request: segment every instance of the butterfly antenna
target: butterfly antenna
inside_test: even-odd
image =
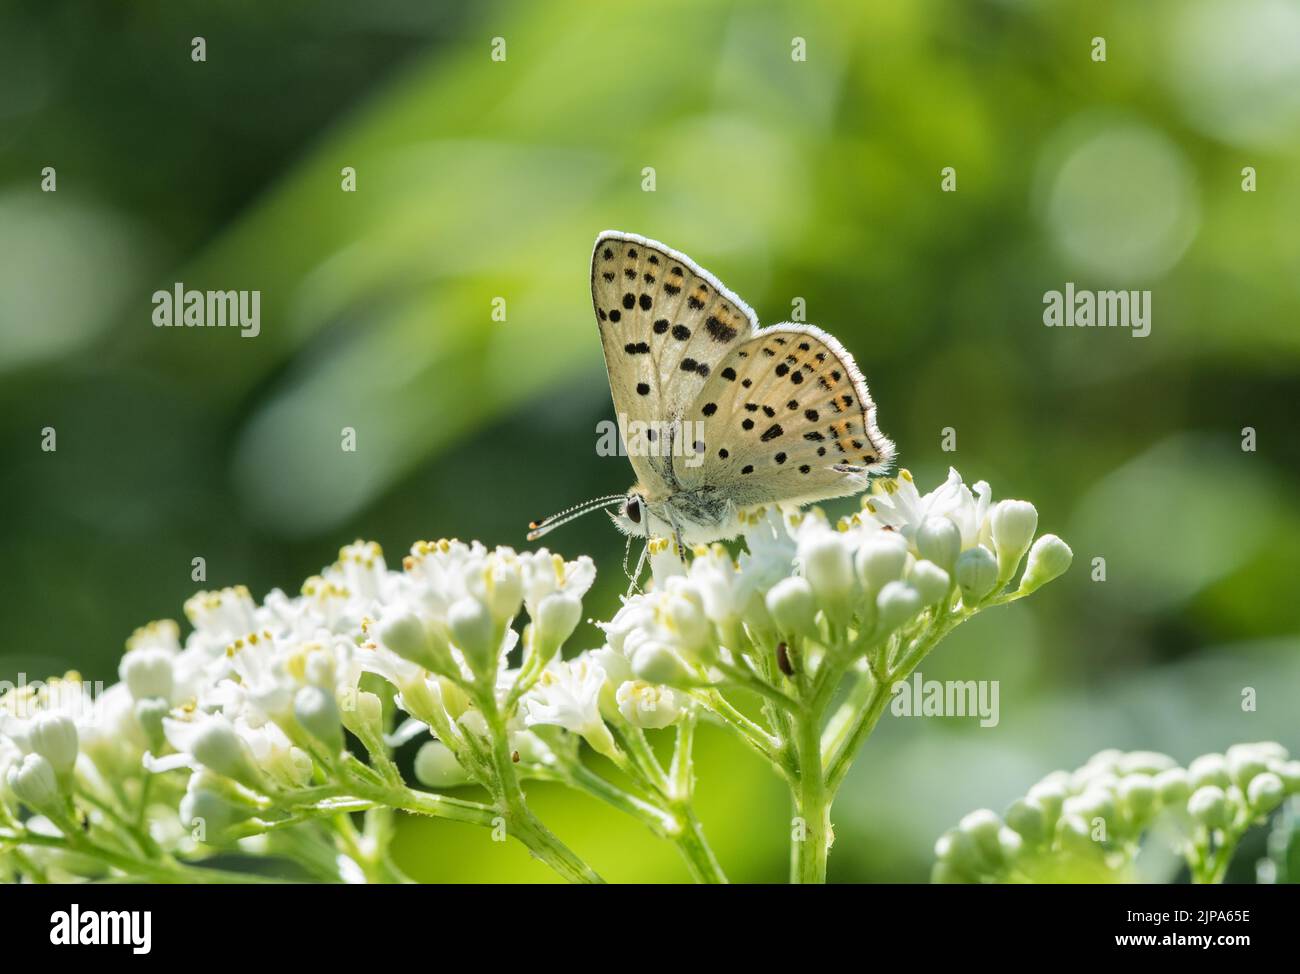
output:
[[[616,503],[620,503],[626,499],[627,494],[615,494],[591,500],[578,504],[538,521],[530,521],[527,540],[532,541],[536,540],[558,527],[595,510],[611,506]]]

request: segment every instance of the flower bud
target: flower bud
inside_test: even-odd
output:
[[[991,593],[997,585],[998,570],[996,560],[991,552],[980,544],[965,551],[959,556],[956,567],[956,581],[962,592],[962,600],[965,607],[973,607]]]
[[[199,763],[216,773],[254,788],[260,788],[260,776],[250,760],[245,745],[232,725],[225,718],[213,717],[205,720],[196,728],[190,741],[190,752]]]
[[[502,626],[506,626],[518,614],[523,603],[524,594],[522,572],[519,563],[513,556],[506,558],[495,555],[491,559],[491,566],[487,573],[486,599],[488,608],[495,620]]]
[[[448,622],[455,644],[459,647],[473,671],[480,676],[495,676],[498,646],[495,637],[495,625],[492,615],[486,606],[478,600],[466,597],[457,600],[449,609]]]
[[[1136,751],[1121,755],[1116,764],[1116,769],[1123,774],[1142,774],[1154,776],[1164,771],[1177,768],[1177,763],[1172,757],[1158,752],[1146,751]]]
[[[1188,800],[1188,812],[1195,819],[1210,829],[1221,829],[1230,823],[1231,815],[1226,795],[1223,789],[1214,785],[1207,785],[1197,789]]]
[[[903,581],[892,581],[885,584],[877,596],[877,604],[879,625],[882,631],[893,631],[914,617],[922,609],[922,600],[916,589]]]
[[[165,651],[153,648],[140,648],[128,652],[119,663],[119,678],[126,684],[134,700],[155,699],[170,700],[174,686],[173,656]]]
[[[766,606],[775,624],[782,633],[809,636],[816,635],[815,615],[816,605],[813,590],[805,578],[795,576],[782,579],[767,592],[765,599]]]
[[[229,789],[225,788],[219,780],[213,778],[211,772],[197,771],[190,777],[186,791],[179,804],[179,816],[182,827],[192,831],[200,842],[214,841],[232,826],[251,817],[256,810],[254,806],[233,800]]]
[[[640,681],[626,681],[619,686],[616,696],[619,712],[633,726],[649,729],[660,729],[673,724],[681,713],[676,694],[669,688]]]
[[[817,600],[827,614],[827,618],[838,624],[846,624],[851,616],[856,584],[853,567],[853,559],[847,547],[836,534],[828,532],[817,536],[801,546],[800,552],[803,562],[803,572]]]
[[[1062,806],[1062,818],[1077,817],[1085,821],[1091,827],[1097,819],[1102,819],[1106,824],[1108,832],[1116,817],[1117,811],[1112,793],[1103,787],[1091,787],[1082,793],[1066,798]]]
[[[30,753],[8,768],[6,778],[9,789],[18,800],[37,812],[48,813],[58,809],[62,802],[59,783],[54,767],[47,759],[38,753]]]
[[[161,750],[165,742],[163,727],[163,720],[169,712],[170,706],[164,699],[155,697],[137,700],[134,705],[133,712],[137,722],[148,740],[150,749],[156,753]]]
[[[1231,782],[1225,757],[1219,754],[1207,754],[1198,757],[1191,762],[1188,768],[1188,773],[1191,786],[1194,791],[1208,785],[1212,785],[1225,789]]]
[[[346,728],[368,746],[377,746],[386,732],[383,703],[377,695],[369,691],[353,690],[343,695],[339,712],[341,721]]]
[[[1049,826],[1056,821],[1061,812],[1063,804],[1068,794],[1064,784],[1060,781],[1050,777],[1032,786],[1028,791],[1026,798],[1037,803],[1044,809],[1045,818]]]
[[[712,641],[712,626],[703,610],[702,604],[697,596],[679,591],[668,595],[664,604],[664,614],[676,638],[677,647],[692,659]]]
[[[1132,774],[1121,779],[1116,788],[1119,805],[1128,822],[1140,828],[1155,810],[1158,794],[1151,777],[1143,774]]]
[[[1002,821],[994,811],[987,809],[979,809],[964,816],[958,823],[958,829],[970,838],[982,861],[992,871],[1003,865],[1005,858],[1001,839]]]
[[[949,573],[931,561],[923,560],[916,563],[909,577],[909,581],[918,593],[924,605],[934,605],[944,600],[948,595],[951,588],[951,579]]]
[[[1188,773],[1183,769],[1175,767],[1158,773],[1153,779],[1153,784],[1163,805],[1171,807],[1184,803],[1190,796],[1192,789]]]
[[[902,578],[906,567],[908,552],[904,541],[892,535],[885,534],[869,541],[858,550],[855,559],[858,576],[868,595],[875,595],[888,583]]]
[[[1267,757],[1250,745],[1235,745],[1229,747],[1225,755],[1225,761],[1228,773],[1233,782],[1243,789],[1247,789],[1251,781],[1260,774],[1268,770],[1269,761]]]
[[[1063,574],[1068,569],[1073,557],[1072,549],[1063,541],[1050,533],[1039,537],[1033,544],[1029,551],[1027,564],[1018,589],[1023,594],[1029,594]]]
[[[294,713],[298,723],[314,737],[331,748],[336,752],[343,747],[343,739],[339,711],[332,693],[322,688],[313,686],[306,686],[299,689],[294,698]]]
[[[922,558],[932,562],[951,575],[954,570],[961,551],[961,531],[952,520],[946,517],[932,517],[926,519],[916,532],[915,541],[916,547]]]
[[[1246,793],[1251,809],[1256,815],[1267,815],[1280,805],[1286,794],[1286,788],[1278,775],[1266,771],[1255,776],[1250,780]]]
[[[533,649],[542,664],[549,662],[573,633],[581,620],[582,606],[580,599],[565,591],[557,591],[543,598],[537,608],[535,616],[532,620],[533,630]]]
[[[1230,758],[1234,753],[1243,752],[1252,752],[1267,762],[1288,760],[1289,756],[1287,749],[1277,742],[1264,741],[1259,742],[1236,744],[1229,747],[1227,754]]]
[[[78,732],[74,721],[67,715],[45,712],[37,715],[28,730],[28,743],[31,750],[47,760],[57,776],[63,778],[71,773],[75,765],[79,749]]]
[[[1056,824],[1056,839],[1062,848],[1083,853],[1096,853],[1097,845],[1093,838],[1093,823],[1079,814],[1070,813],[1061,815]]]
[[[993,871],[987,860],[971,835],[961,828],[954,828],[945,833],[935,843],[935,854],[938,861],[946,867],[945,874],[949,877],[949,881],[962,882],[977,882],[990,877]]]
[[[1008,826],[1020,835],[1027,845],[1037,846],[1047,837],[1047,820],[1043,806],[1034,799],[1026,797],[1013,802],[1006,811],[1004,818]]]
[[[1270,770],[1277,775],[1284,785],[1289,795],[1300,792],[1300,761],[1275,761]]]
[[[679,656],[662,643],[650,639],[638,644],[632,653],[630,661],[633,672],[637,677],[650,683],[672,685],[681,685],[690,681],[689,670]]]
[[[451,788],[466,784],[470,779],[468,772],[460,765],[455,756],[447,746],[440,741],[432,740],[423,744],[416,755],[414,765],[415,776],[420,783],[431,788]]]
[[[1034,506],[1028,502],[1016,500],[1003,500],[994,506],[990,515],[992,538],[998,561],[998,578],[1005,584],[1015,573],[1030,546],[1037,526],[1038,515]]]
[[[385,613],[377,632],[379,642],[401,658],[434,672],[447,672],[452,670],[452,662],[446,646],[438,633],[415,612],[399,610]]]

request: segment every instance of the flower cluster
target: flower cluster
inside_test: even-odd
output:
[[[590,559],[568,562],[544,550],[526,554],[451,541],[416,544],[400,572],[388,568],[378,544],[359,542],[344,548],[335,564],[305,582],[296,598],[273,590],[259,606],[243,586],[197,594],[184,605],[192,630],[182,645],[179,626],[169,619],[144,626],[130,638],[119,668],[120,681],[96,698],[75,676],[0,698],[0,822],[17,831],[0,837],[16,845],[23,834],[64,835],[100,873],[105,863],[165,854],[180,876],[182,861],[217,845],[344,808],[383,804],[404,786],[389,756],[394,745],[437,723],[438,740],[415,766],[441,784],[467,780],[458,762],[438,759],[437,749],[482,757],[467,741],[487,738],[490,723],[479,710],[485,700],[498,702],[525,681],[521,670],[506,670],[506,658],[520,638],[512,623],[526,611],[524,668],[538,685],[527,716],[511,722],[509,746],[542,762],[551,760],[547,746],[524,742],[530,722],[553,723],[539,707],[554,694],[552,670],[568,673],[568,665],[552,661],[581,619],[581,601],[596,575]],[[30,871],[59,876],[67,858],[38,849],[18,859]],[[388,722],[393,702],[415,719],[393,734]],[[370,761],[359,761],[347,746],[349,731]],[[122,823],[138,818],[148,828],[123,831]],[[472,807],[450,810],[472,820]],[[85,837],[103,833],[104,848]]]
[[[992,503],[986,482],[969,489],[952,469],[944,485],[922,496],[906,470],[897,479],[877,481],[859,512],[832,525],[821,512],[771,509],[751,516],[743,531],[747,550],[735,561],[721,544],[696,549],[688,566],[679,562],[666,542],[651,543],[655,590],[630,598],[606,628],[608,642],[598,659],[606,669],[628,672],[649,683],[688,688],[716,683],[745,670],[764,670],[753,658],[781,652],[776,664],[787,677],[796,665],[818,666],[829,651],[837,664],[848,664],[875,651],[882,666],[910,647],[909,638],[943,620],[956,621],[982,607],[1027,595],[1065,571],[1073,556],[1063,541],[1051,534],[1034,539],[1038,514],[1031,503],[1012,500]],[[1026,567],[1014,591],[1006,591],[1028,555]],[[806,651],[802,661],[791,655],[798,646]]]
[[[905,677],[948,632],[977,611],[1026,596],[1068,568],[1070,549],[1052,534],[1036,538],[1037,512],[1023,501],[992,502],[987,484],[966,485],[955,471],[935,490],[922,496],[905,470],[895,479],[878,481],[855,514],[832,524],[820,511],[756,510],[746,515],[740,556],[717,543],[683,557],[663,538],[648,542],[652,580],[603,624],[604,644],[566,655],[596,573],[592,560],[446,540],[416,543],[397,571],[374,543],[356,542],[293,597],[274,590],[259,604],[243,586],[199,593],[185,604],[189,634],[172,621],[151,622],[128,640],[117,683],[93,700],[75,676],[0,697],[0,872],[44,879],[136,874],[160,881],[211,876],[199,863],[217,850],[283,856],[320,879],[401,879],[386,850],[395,809],[503,829],[571,881],[599,878],[531,814],[522,785],[529,780],[555,781],[610,803],[677,845],[696,879],[724,879],[692,808],[694,727],[703,718],[728,728],[787,780],[807,835],[794,850],[796,880],[824,878],[831,799],[898,679]],[[671,761],[664,764],[646,734],[666,731],[675,737]],[[396,749],[422,738],[411,766],[418,789],[401,769]]]
[[[1300,793],[1300,761],[1289,760],[1287,750],[1277,743],[1265,742],[1230,746],[1225,754],[1206,754],[1195,759],[1184,769],[1167,754],[1103,750],[1074,772],[1054,771],[999,815],[985,808],[970,813],[936,842],[935,882],[1106,881],[1129,878],[1143,835],[1159,821],[1167,822],[1195,882],[1221,882],[1240,838],[1250,826],[1263,821],[1289,795]]]

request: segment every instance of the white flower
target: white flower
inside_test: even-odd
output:
[[[600,714],[599,705],[601,691],[606,681],[605,671],[586,655],[569,662],[555,660],[523,697],[521,704],[526,726],[557,725],[581,736],[600,754],[612,754],[616,749],[611,735]]]
[[[596,572],[594,563],[590,557],[582,556],[574,561],[567,561],[543,548],[519,556],[522,573],[525,606],[530,618],[535,618],[542,601],[550,595],[560,593],[581,601],[595,580]]]
[[[195,635],[211,646],[223,646],[236,638],[259,628],[255,603],[248,589],[242,585],[211,592],[199,592],[186,601],[184,608],[185,614],[195,628]]]
[[[700,596],[706,616],[722,630],[739,622],[745,596],[741,589],[738,567],[725,547],[720,544],[715,544],[703,549],[698,549],[689,567],[688,576]]]
[[[681,712],[676,693],[669,688],[641,681],[625,681],[619,687],[616,694],[617,705],[622,716],[632,725],[649,729],[659,729],[669,726],[677,720]]]
[[[946,482],[924,496],[920,495],[909,471],[901,470],[896,478],[875,480],[870,498],[864,501],[864,507],[882,523],[896,529],[911,543],[915,543],[917,533],[929,517],[945,517],[953,521],[960,531],[963,550],[986,540],[986,523],[991,497],[989,485],[982,480],[974,485],[974,496],[954,467],[950,468]]]

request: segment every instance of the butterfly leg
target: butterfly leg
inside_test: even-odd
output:
[[[676,552],[683,566],[687,565],[686,550],[682,535],[681,529],[675,518],[670,511],[669,519],[673,532],[673,539]]]
[[[624,598],[629,598],[640,591],[638,583],[639,578],[644,568],[649,552],[648,544],[643,548],[637,564],[635,571],[628,574],[630,584]]]

